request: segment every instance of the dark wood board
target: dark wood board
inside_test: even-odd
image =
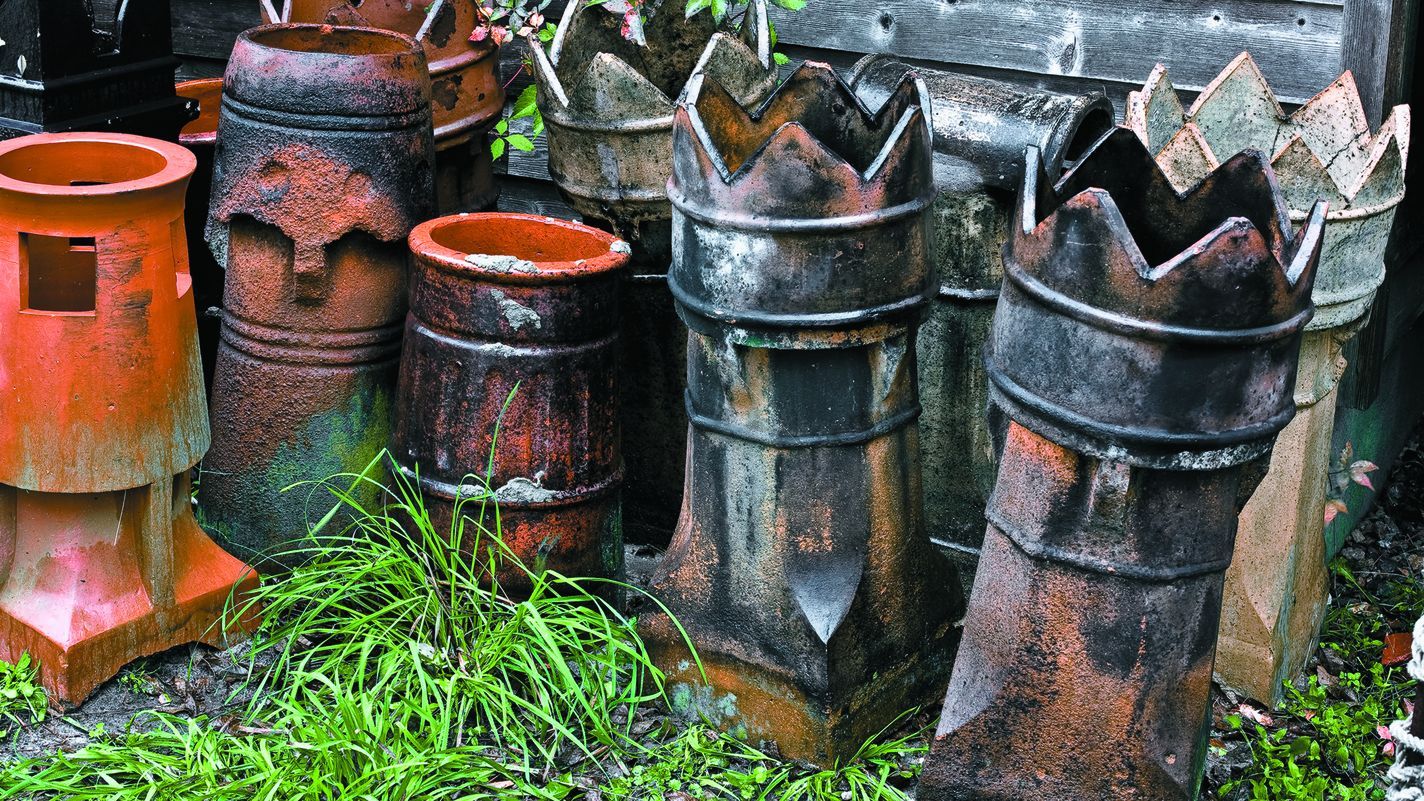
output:
[[[1250,50],[1283,100],[1303,102],[1337,76],[1344,13],[1341,2],[1294,2],[1290,0],[1181,0],[1177,2],[1096,0],[879,0],[870,6],[850,0],[812,0],[814,12],[797,14],[776,9],[771,13],[783,42],[858,53],[884,52],[933,61],[1125,83],[1140,83],[1158,60],[1171,66],[1174,83],[1189,89],[1200,89],[1242,50]]]

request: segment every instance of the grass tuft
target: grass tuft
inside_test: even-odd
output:
[[[641,801],[671,797],[809,801],[903,801],[925,749],[922,733],[867,744],[846,766],[824,771],[787,763],[703,726],[654,725],[667,714],[662,677],[636,634],[636,624],[607,598],[637,590],[621,583],[571,578],[520,563],[501,541],[492,495],[476,481],[451,531],[435,530],[416,485],[396,472],[390,487],[378,487],[383,507],[366,508],[379,463],[360,474],[334,477],[311,488],[332,495],[333,506],[301,549],[283,556],[303,565],[285,576],[265,580],[251,596],[229,605],[228,616],[238,619],[261,612],[266,619],[252,641],[246,705],[237,715],[191,718],[152,711],[117,735],[100,734],[78,751],[0,765],[0,800],[64,798],[163,801],[330,801],[352,799],[383,801],[508,799]],[[501,588],[499,576],[521,573],[531,590],[516,597]],[[478,524],[493,519],[494,532]]]

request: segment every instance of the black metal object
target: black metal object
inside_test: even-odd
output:
[[[922,524],[917,422],[920,413],[913,344],[917,325],[934,291],[929,265],[930,137],[917,83],[907,80],[873,117],[826,65],[807,63],[794,72],[759,112],[748,112],[712,79],[695,78],[675,118],[674,175],[668,190],[674,206],[674,258],[668,281],[688,334],[689,457],[683,511],[674,541],[651,586],[695,644],[708,681],[692,665],[678,626],[658,609],[640,618],[641,630],[671,683],[675,708],[754,738],[776,740],[783,754],[827,764],[851,756],[864,740],[941,686],[952,657],[962,603],[954,567],[931,546]]]
[[[174,92],[174,74],[180,62],[172,53],[169,0],[132,0],[110,5],[114,18],[99,18],[90,0],[8,0],[0,5],[0,134],[0,139],[44,131],[117,131],[176,141],[180,129],[191,116],[191,105]]]
[[[1014,197],[1023,175],[1024,152],[1029,145],[1038,148],[1047,173],[1053,177],[1113,126],[1113,108],[1102,91],[1068,93],[936,69],[916,68],[889,55],[871,55],[856,64],[847,80],[860,98],[872,107],[884,102],[912,69],[925,84],[933,113],[935,198],[932,253],[940,287],[917,340],[921,396],[926,410],[920,422],[927,530],[971,579],[984,533],[984,509],[993,488],[996,470],[993,441],[988,424],[988,377],[981,357],[990,332],[1003,275],[1002,250],[1010,232]]]
[[[1100,140],[1059,183],[1048,182],[1031,154],[1005,264],[1006,276],[987,359],[995,406],[1010,418],[962,646],[918,795],[923,799],[1098,801],[1132,797],[1179,801],[1195,798],[1206,753],[1212,668],[1224,573],[1231,560],[1237,515],[1264,473],[1274,436],[1294,415],[1293,393],[1300,335],[1312,312],[1310,295],[1321,245],[1325,203],[1294,236],[1267,158],[1253,150],[1231,159],[1186,196],[1178,196],[1135,134],[1119,128]]]

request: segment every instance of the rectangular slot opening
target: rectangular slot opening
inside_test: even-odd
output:
[[[60,237],[21,233],[21,304],[23,310],[93,314],[96,308],[97,246],[93,237]]]

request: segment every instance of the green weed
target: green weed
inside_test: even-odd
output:
[[[1227,729],[1244,733],[1251,744],[1253,761],[1249,775],[1221,786],[1221,798],[1236,798],[1243,787],[1249,787],[1250,801],[1383,801],[1386,792],[1378,780],[1391,759],[1383,753],[1379,727],[1405,715],[1404,701],[1413,691],[1404,669],[1385,667],[1379,660],[1388,618],[1382,610],[1411,619],[1424,612],[1424,590],[1412,581],[1390,582],[1378,598],[1368,593],[1342,559],[1331,565],[1337,584],[1368,600],[1360,604],[1334,606],[1328,611],[1321,646],[1336,653],[1346,666],[1337,677],[1326,676],[1330,686],[1323,686],[1319,676],[1311,676],[1302,690],[1287,684],[1285,710],[1275,715],[1273,728],[1245,722],[1235,714],[1226,719]]]
[[[909,737],[869,743],[846,766],[823,771],[786,763],[702,726],[648,733],[636,727],[652,712],[666,712],[661,676],[636,635],[635,623],[606,598],[633,589],[613,582],[577,580],[523,566],[502,544],[491,494],[476,478],[452,532],[435,529],[415,483],[396,472],[379,508],[368,507],[374,475],[392,475],[374,463],[365,473],[323,481],[315,490],[331,494],[333,506],[294,558],[304,565],[262,587],[227,612],[232,617],[263,613],[266,621],[252,642],[248,703],[239,713],[211,719],[149,713],[121,733],[103,734],[78,751],[0,765],[0,799],[89,798],[181,801],[370,799],[374,801],[607,798],[622,801],[687,797],[803,801],[901,801],[925,745]],[[499,579],[513,571],[532,589],[517,596],[504,592]],[[490,531],[475,521],[493,519]]]
[[[8,734],[13,727],[23,727],[41,722],[45,719],[48,706],[47,695],[39,683],[37,669],[28,653],[23,653],[14,665],[0,661],[0,736]]]

